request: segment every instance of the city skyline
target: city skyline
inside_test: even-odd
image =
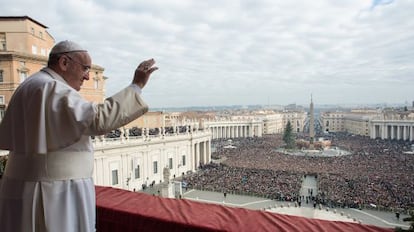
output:
[[[28,16],[48,27],[48,31],[57,42],[66,39],[76,41],[89,51],[94,63],[105,68],[105,76],[109,77],[106,83],[106,96],[111,95],[129,84],[137,64],[146,58],[154,58],[160,68],[143,91],[143,97],[151,108],[236,105],[281,105],[296,104],[305,106],[309,105],[309,97],[312,93],[315,104],[341,105],[386,104],[411,104],[414,99],[414,66],[410,65],[414,57],[414,21],[410,20],[414,5],[414,1],[397,0],[305,1],[276,2],[272,1],[161,1],[125,1],[119,2],[87,0],[60,1],[50,0],[41,3],[29,0],[0,0],[3,7],[0,11],[1,16]]]

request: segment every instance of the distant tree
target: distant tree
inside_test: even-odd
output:
[[[296,143],[295,140],[295,135],[293,133],[293,128],[290,121],[288,121],[285,128],[283,136],[283,140],[286,144],[286,148],[288,149],[292,149],[295,148]]]

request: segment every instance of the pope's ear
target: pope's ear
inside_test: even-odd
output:
[[[65,56],[61,56],[59,59],[58,64],[60,69],[62,70],[66,70],[67,68],[67,66],[68,62],[66,57]]]

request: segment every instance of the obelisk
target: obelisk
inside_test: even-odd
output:
[[[309,129],[310,144],[310,148],[313,149],[314,147],[315,132],[314,125],[314,107],[313,103],[312,94],[311,95],[310,112]]]

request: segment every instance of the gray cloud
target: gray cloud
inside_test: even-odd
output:
[[[414,100],[412,88],[414,81],[414,21],[410,19],[414,8],[414,1],[407,0],[391,1],[366,0],[334,1],[319,0],[315,1],[294,0],[290,1],[255,0],[196,1],[186,0],[167,1],[163,0],[142,1],[76,0],[68,1],[48,0],[40,5],[37,1],[23,0],[4,1],[0,0],[0,4],[9,6],[0,9],[0,15],[27,15],[48,26],[56,41],[70,39],[77,41],[89,50],[96,64],[105,67],[105,75],[109,77],[106,88],[108,95],[114,93],[130,83],[134,69],[141,60],[153,57],[160,68],[144,90],[143,96],[151,107],[239,104],[308,104],[311,92],[316,103],[401,103]]]

